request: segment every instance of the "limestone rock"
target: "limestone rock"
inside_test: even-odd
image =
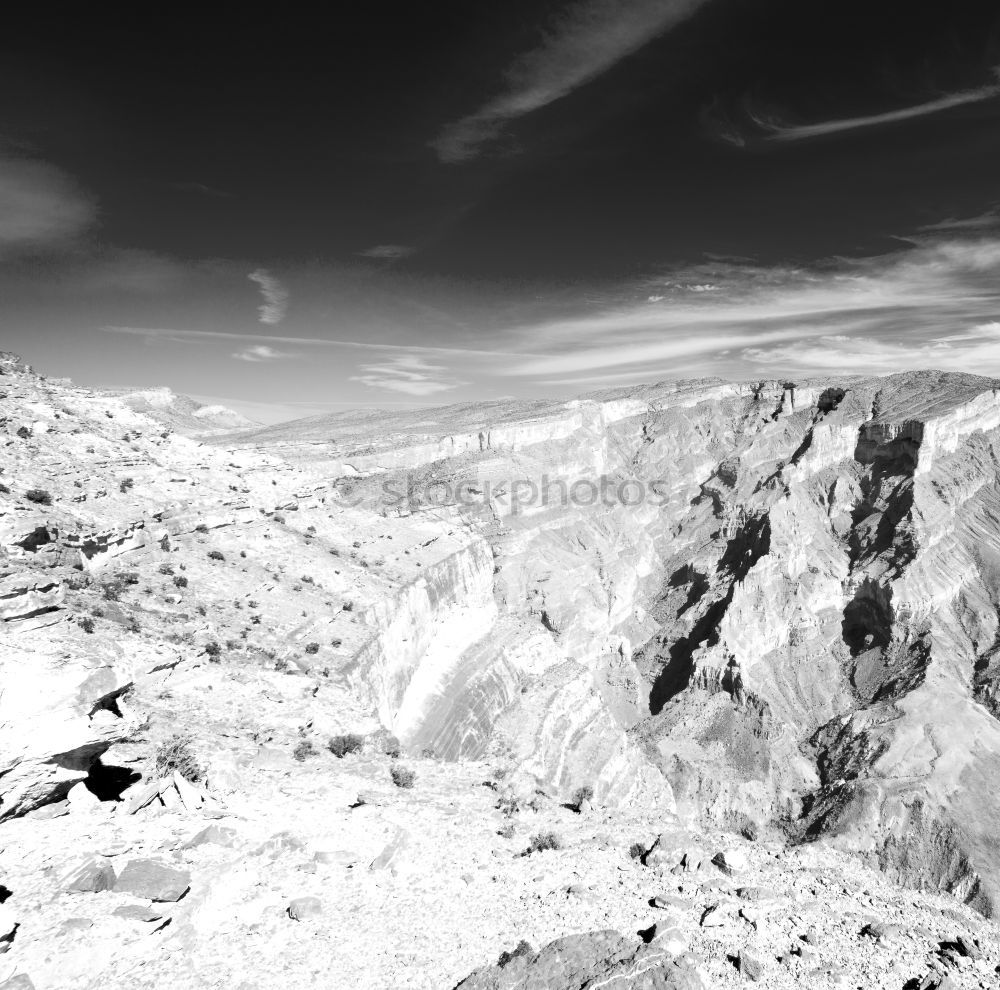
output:
[[[176,869],[164,863],[148,859],[133,859],[128,862],[119,876],[113,889],[117,892],[128,893],[154,901],[170,902],[180,900],[190,887],[190,874],[185,870]]]
[[[114,888],[117,879],[111,863],[106,859],[95,856],[89,856],[70,867],[60,878],[60,884],[66,891],[87,892],[97,892]]]
[[[673,957],[654,942],[636,947],[614,931],[607,930],[568,936],[554,941],[537,952],[514,956],[495,965],[477,970],[458,984],[457,990],[531,990],[544,987],[548,990],[576,990],[581,987],[614,986],[618,984],[637,990],[700,990],[705,985],[692,966]]]
[[[301,921],[320,916],[324,910],[322,901],[317,896],[303,896],[292,900],[287,907],[287,915],[294,920]]]

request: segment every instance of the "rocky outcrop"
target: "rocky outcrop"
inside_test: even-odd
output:
[[[459,984],[455,990],[530,990],[543,987],[549,990],[572,990],[583,987],[603,987],[639,990],[701,990],[705,984],[691,963],[675,958],[657,943],[635,945],[616,931],[606,930],[568,936],[550,943],[536,953],[524,942],[513,951],[504,953],[497,964],[477,970]]]

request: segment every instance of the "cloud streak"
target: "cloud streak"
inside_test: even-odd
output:
[[[359,256],[378,260],[395,261],[411,256],[414,252],[414,248],[405,245],[391,244],[384,244],[382,245],[377,245],[359,252]]]
[[[938,113],[961,106],[985,101],[1000,96],[1000,81],[993,84],[951,94],[929,101],[884,113],[833,120],[798,126],[786,126],[755,118],[755,123],[768,131],[767,140],[782,142],[798,141],[861,129],[902,122]]]
[[[486,144],[499,136],[507,123],[548,105],[604,73],[617,63],[692,14],[705,0],[577,0],[550,29],[541,45],[517,58],[505,73],[506,89],[473,113],[447,126],[432,144],[442,162],[457,163],[475,158]]]
[[[253,345],[233,354],[236,359],[248,362],[266,362],[294,357],[295,353],[279,351],[267,345]]]
[[[280,324],[286,315],[289,293],[282,283],[265,269],[260,268],[249,274],[248,278],[258,284],[264,301],[258,308],[259,322],[270,325]]]
[[[364,374],[353,376],[349,379],[373,388],[383,389],[421,397],[440,393],[470,383],[445,376],[446,367],[428,364],[419,355],[403,354],[381,363],[362,365],[360,369]]]

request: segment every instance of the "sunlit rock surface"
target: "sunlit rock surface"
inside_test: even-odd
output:
[[[1000,383],[970,376],[925,373],[842,381],[679,382],[610,391],[566,403],[503,402],[394,413],[350,413],[212,437],[204,442],[180,435],[152,412],[178,403],[157,393],[137,401],[38,378],[20,361],[3,358],[0,381],[5,491],[0,490],[0,665],[5,681],[30,666],[29,695],[3,708],[3,732],[16,741],[32,723],[55,741],[40,748],[8,743],[0,773],[0,815],[56,799],[140,716],[117,703],[131,682],[220,650],[309,679],[301,722],[343,732],[379,726],[407,752],[457,761],[503,757],[559,801],[588,785],[604,807],[650,808],[750,834],[775,830],[857,851],[905,882],[950,890],[986,913],[994,912],[1000,866],[993,836],[1000,803],[993,786],[1000,758],[1000,621]],[[28,499],[30,489],[49,490],[50,505]],[[118,597],[103,598],[105,584],[121,579]],[[323,707],[325,692],[351,702]]]

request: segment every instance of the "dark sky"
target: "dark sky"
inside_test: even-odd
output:
[[[567,2],[436,2],[356,6],[319,21],[289,7],[262,15],[139,9],[112,16],[92,7],[9,16],[0,40],[0,328],[5,342],[53,373],[106,384],[159,385],[230,400],[270,419],[339,404],[449,401],[479,396],[560,394],[652,376],[699,373],[751,377],[784,371],[896,370],[899,360],[980,366],[999,344],[997,205],[1000,193],[1000,10],[995,1],[802,3],[741,0],[571,0]]]

